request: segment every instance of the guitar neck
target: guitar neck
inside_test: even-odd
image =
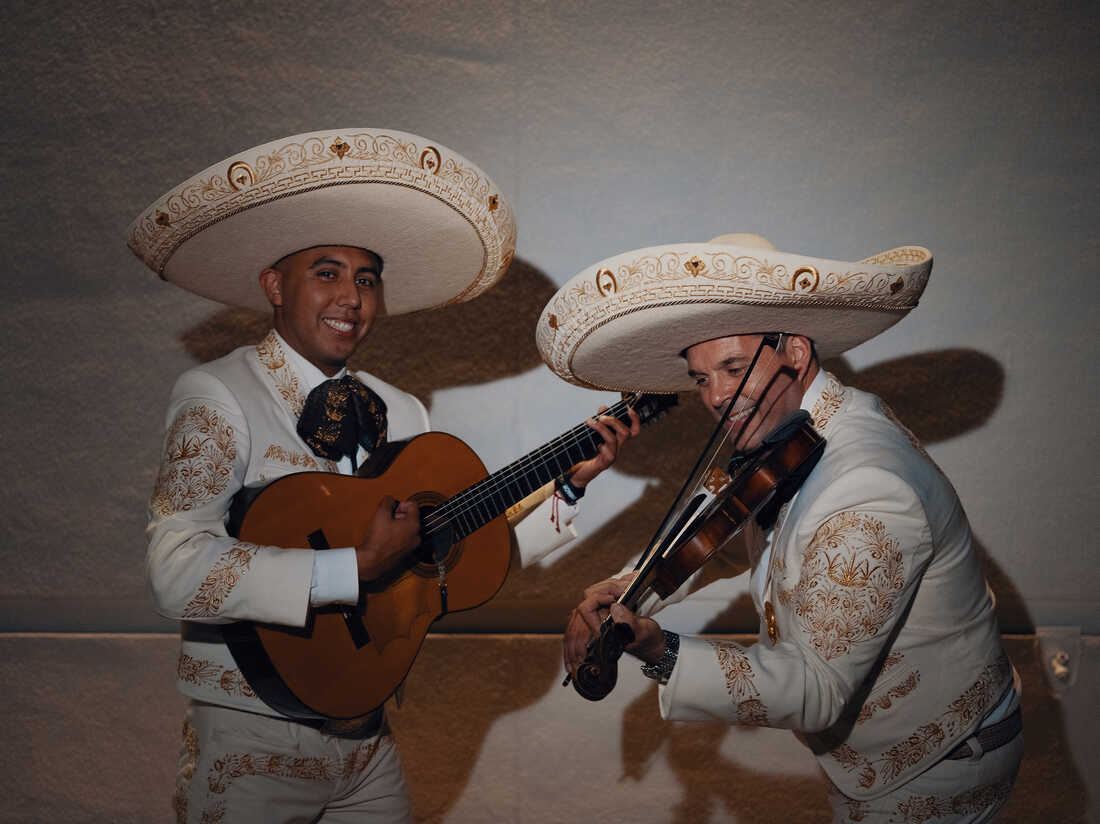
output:
[[[432,534],[443,529],[452,529],[452,541],[459,541],[502,514],[511,506],[569,470],[574,465],[595,456],[604,441],[598,433],[582,422],[556,438],[453,496],[433,511],[424,526],[424,534]],[[620,401],[601,414],[614,417],[629,426],[628,403]]]

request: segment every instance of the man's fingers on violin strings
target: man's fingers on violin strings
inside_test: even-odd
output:
[[[605,607],[611,601],[587,600],[578,607],[578,613],[580,617],[587,626],[590,633],[596,633],[601,623],[599,615],[599,610]]]
[[[608,578],[591,585],[584,590],[584,600],[603,599],[603,603],[607,604],[616,599],[624,592],[636,573],[632,572],[619,577]]]

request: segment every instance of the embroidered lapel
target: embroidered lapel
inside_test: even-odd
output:
[[[297,434],[295,429],[306,399],[303,382],[294,369],[279,339],[273,329],[256,347],[251,354],[251,366],[278,406],[286,416],[289,424],[287,436],[293,439],[282,444],[271,443],[264,454],[264,459],[271,459],[284,464],[296,471],[308,470],[334,472],[339,472],[337,463],[314,456]]]
[[[797,492],[795,497],[788,501],[780,508],[771,536],[771,547],[763,587],[765,621],[772,644],[777,643],[781,638],[781,629],[778,624],[773,604],[782,596],[782,587],[778,586],[776,572],[781,576],[786,572],[786,560],[783,556],[782,549],[784,542],[783,530],[791,507],[797,496]],[[830,373],[824,372],[826,380],[820,394],[813,402],[810,412],[814,428],[820,434],[826,437],[825,432],[830,422],[846,401],[848,396],[846,388]]]
[[[848,395],[847,391],[831,373],[825,372],[826,382],[819,397],[815,401],[810,411],[814,427],[823,436],[826,428],[836,413],[842,406],[846,400]]]
[[[289,362],[285,352],[274,330],[271,330],[265,338],[257,346],[255,352],[262,378],[276,400],[294,421],[298,421],[305,402],[305,395],[298,377]]]

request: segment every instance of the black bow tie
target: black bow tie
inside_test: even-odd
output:
[[[342,378],[325,380],[309,393],[297,426],[297,432],[317,456],[337,461],[345,456],[352,457],[353,467],[359,445],[371,451],[386,441],[387,423],[385,402],[373,391],[351,375],[346,375]]]

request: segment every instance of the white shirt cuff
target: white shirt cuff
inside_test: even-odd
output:
[[[314,551],[312,579],[310,589],[310,604],[315,607],[330,603],[357,604],[359,596],[358,568],[355,549],[350,547]]]

